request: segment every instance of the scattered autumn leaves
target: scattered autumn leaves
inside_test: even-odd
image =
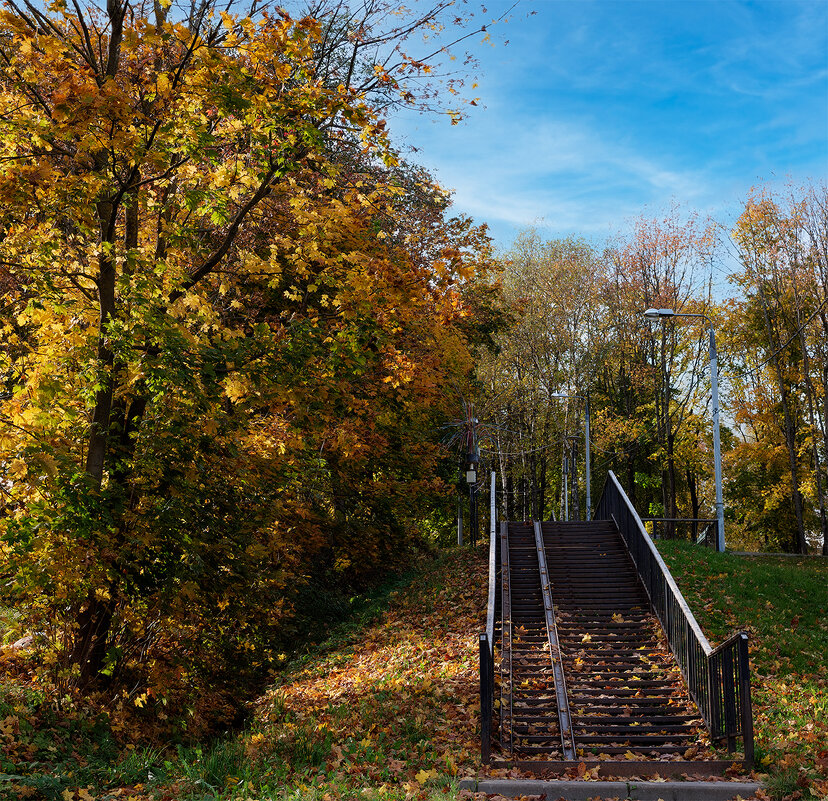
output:
[[[684,543],[660,541],[660,549],[701,624],[713,642],[719,642],[732,631],[745,630],[750,636],[753,704],[758,770],[767,772],[788,796],[810,792],[815,799],[828,798],[828,621],[825,616],[828,609],[828,559],[775,556],[748,557],[710,552]]]
[[[486,588],[483,553],[457,552],[448,557],[430,577],[426,592],[419,585],[395,598],[393,606],[380,622],[347,648],[312,662],[273,687],[256,705],[257,732],[249,738],[249,747],[256,753],[278,750],[290,741],[294,750],[304,739],[329,744],[329,752],[317,773],[306,772],[306,781],[328,786],[324,799],[347,797],[358,789],[363,796],[429,798],[433,788],[456,776],[475,772],[478,760],[477,716],[479,711],[477,645]],[[290,778],[298,780],[304,775],[301,769]]]
[[[187,799],[334,801],[351,798],[430,801],[476,796],[456,791],[457,779],[479,774],[477,640],[485,605],[485,554],[480,550],[454,551],[425,568],[412,585],[392,595],[390,607],[373,625],[292,662],[251,708],[251,718],[246,731],[212,746],[152,755],[130,746],[111,756],[113,766],[108,783],[102,774],[78,787],[70,785],[55,797],[70,801],[116,799],[135,801]],[[824,661],[810,673],[798,673],[790,659],[773,647],[773,620],[765,612],[752,620],[755,713],[758,757],[778,797],[823,799],[828,791],[828,755],[826,747],[828,684]],[[716,577],[724,571],[718,561],[730,559],[750,583],[768,569],[749,560],[675,548],[666,557],[713,641],[719,638],[716,628],[740,623],[738,603],[725,611],[722,588],[738,598],[738,591]],[[5,757],[49,759],[22,707],[4,718],[0,731]],[[60,749],[101,724],[87,717],[83,733],[78,716],[59,721],[39,717],[34,726],[65,732]],[[810,603],[799,603],[801,645],[806,652],[821,635],[811,630]],[[130,761],[144,766],[117,787],[111,778],[125,775]],[[50,798],[21,784],[15,797]],[[811,563],[802,568],[804,576],[820,577],[824,568]],[[86,777],[82,763],[92,758],[78,753],[77,779]],[[590,779],[586,767],[568,778]],[[95,748],[106,752],[106,740],[99,737]],[[494,769],[491,776],[510,775]]]

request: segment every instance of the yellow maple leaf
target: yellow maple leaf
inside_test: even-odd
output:
[[[25,461],[21,459],[12,459],[7,470],[7,476],[13,479],[16,478],[20,478],[26,475],[27,471],[27,466]]]
[[[439,773],[434,769],[426,771],[425,769],[421,769],[415,776],[416,781],[421,785],[424,785],[429,779],[436,778]]]

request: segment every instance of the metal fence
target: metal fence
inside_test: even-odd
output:
[[[715,549],[717,545],[718,519],[688,518],[664,518],[646,517],[641,519],[646,529],[653,539],[675,539],[689,541]]]
[[[650,599],[654,611],[659,619],[691,693],[714,740],[726,740],[729,751],[735,750],[736,738],[742,737],[745,762],[752,767],[754,756],[753,732],[747,635],[743,632],[736,634],[714,650],[698,624],[642,522],[614,474],[610,470],[595,515],[595,519],[614,520],[626,544]]]

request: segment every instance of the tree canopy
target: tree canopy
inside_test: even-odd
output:
[[[282,10],[235,14],[208,3],[186,9],[113,1],[106,6],[9,4],[0,17],[2,115],[0,119],[0,328],[0,441],[2,561],[25,630],[44,632],[38,641],[56,689],[115,687],[123,704],[158,706],[177,696],[181,708],[197,695],[220,716],[234,680],[266,672],[293,631],[297,599],[317,582],[332,589],[363,581],[405,555],[426,500],[443,492],[439,426],[453,400],[444,388],[465,383],[470,372],[464,287],[487,270],[489,243],[484,229],[448,214],[447,196],[423,170],[403,162],[390,146],[384,122],[373,103],[391,81],[408,102],[403,76],[425,72],[427,62],[382,62],[366,83],[363,52],[339,28],[343,7],[294,19]],[[343,76],[342,47],[350,40],[354,62]]]

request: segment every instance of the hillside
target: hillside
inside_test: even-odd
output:
[[[828,559],[779,556],[741,556],[715,553],[686,543],[661,541],[658,546],[709,639],[716,645],[732,632],[740,629],[750,633],[754,716],[758,768],[771,774],[771,785],[781,793],[810,792],[815,799],[828,799]]]
[[[78,712],[48,717],[30,691],[8,695],[3,728],[7,797],[57,799],[61,801],[179,799],[327,801],[363,799],[439,801],[457,798],[456,781],[464,775],[479,775],[477,639],[484,618],[486,552],[482,549],[446,552],[434,562],[422,564],[412,583],[383,596],[384,609],[370,608],[367,617],[337,628],[327,642],[288,662],[264,694],[250,705],[250,718],[245,730],[209,744],[160,750],[114,739],[103,721]],[[826,660],[828,628],[824,619],[827,566],[822,560],[747,559],[664,542],[661,549],[711,640],[718,643],[731,629],[743,628],[751,632],[757,753],[776,798],[828,798],[828,667]],[[22,722],[34,712],[39,716],[35,728]]]

